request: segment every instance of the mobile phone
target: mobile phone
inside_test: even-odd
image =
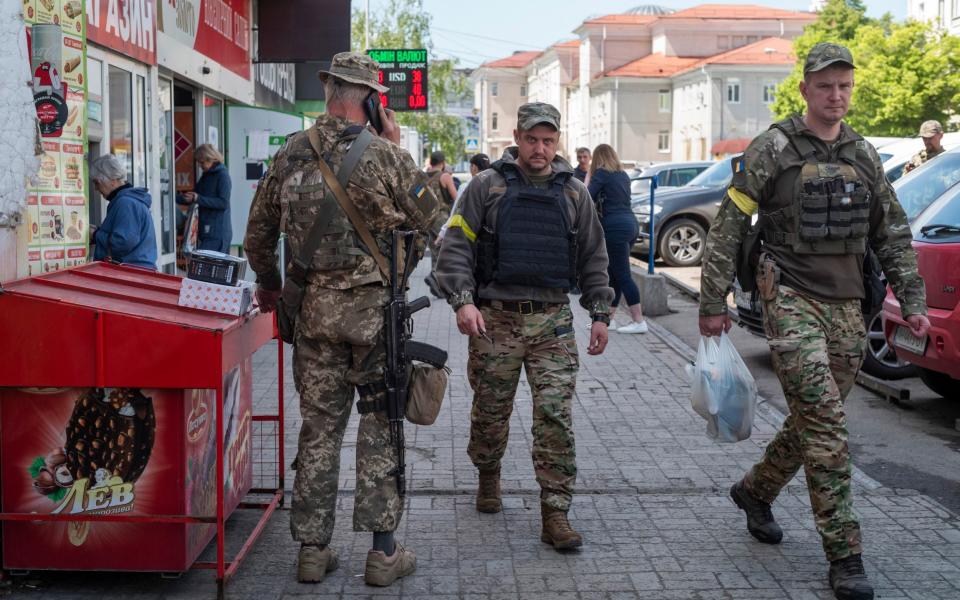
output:
[[[372,91],[365,99],[363,103],[363,107],[370,124],[376,130],[379,135],[383,130],[383,125],[380,117],[379,108],[381,104],[379,95],[376,91]]]

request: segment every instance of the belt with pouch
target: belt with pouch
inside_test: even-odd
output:
[[[561,303],[551,303],[547,302],[526,300],[520,301],[496,300],[481,299],[478,302],[479,306],[485,306],[501,311],[518,313],[522,315],[526,315],[546,313],[554,309],[558,309],[565,305]]]

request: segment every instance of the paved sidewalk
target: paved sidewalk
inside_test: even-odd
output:
[[[691,411],[684,367],[689,349],[659,327],[643,337],[613,334],[605,355],[591,358],[582,351],[575,410],[579,474],[571,521],[586,536],[583,551],[560,555],[539,541],[539,501],[530,456],[531,400],[527,383],[522,381],[511,423],[510,442],[503,466],[504,512],[494,515],[478,514],[473,507],[476,474],[466,454],[471,395],[465,374],[466,340],[456,331],[452,311],[440,302],[416,318],[416,337],[449,349],[453,370],[448,398],[438,422],[432,427],[407,426],[409,500],[397,538],[418,553],[418,572],[388,589],[366,587],[361,578],[370,536],[351,532],[357,416],[351,417],[342,460],[338,521],[333,546],[341,553],[341,567],[318,586],[295,583],[296,546],[288,534],[288,510],[279,511],[227,590],[230,598],[272,599],[305,596],[317,598],[546,599],[642,598],[647,599],[828,599],[827,570],[803,481],[794,480],[773,508],[786,533],[783,544],[770,547],[755,542],[746,531],[744,518],[727,497],[727,488],[751,466],[783,417],[762,404],[753,438],[734,445],[719,445],[705,437],[703,421]],[[960,599],[960,521],[928,497],[906,490],[890,490],[859,474],[855,485],[855,507],[863,522],[866,566],[881,599]],[[173,581],[154,575],[104,574],[34,574],[14,585],[14,595],[27,598],[212,598],[216,588],[210,572],[191,572]],[[275,406],[276,348],[259,351],[254,374],[259,408]],[[287,364],[288,430],[285,445],[292,460],[300,417]],[[254,515],[244,512],[228,523],[231,540],[251,526]],[[577,307],[577,342],[586,347],[589,318]],[[420,277],[411,296],[426,293]]]

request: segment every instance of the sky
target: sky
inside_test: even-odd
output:
[[[795,10],[809,10],[810,0],[755,0],[749,1],[727,0],[668,0],[645,2],[637,0],[424,0],[424,9],[432,15],[432,35],[434,46],[434,55],[439,58],[458,57],[460,67],[475,67],[485,61],[505,57],[517,50],[541,50],[555,42],[574,38],[572,31],[589,16],[620,13],[641,4],[658,4],[669,8],[680,9],[707,3],[756,4]],[[865,0],[869,16],[877,17],[888,11],[898,20],[905,18],[908,0]],[[371,12],[386,4],[386,0],[369,0]],[[363,10],[363,0],[354,0],[353,7]]]

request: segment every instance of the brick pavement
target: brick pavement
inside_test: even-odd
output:
[[[466,343],[456,329],[451,311],[442,303],[417,316],[416,337],[449,349],[453,371],[448,398],[438,422],[432,427],[407,426],[410,498],[397,538],[418,553],[418,573],[387,589],[365,587],[361,577],[370,536],[350,531],[357,417],[351,418],[343,454],[337,528],[332,545],[341,553],[341,568],[319,585],[298,585],[294,580],[297,547],[289,538],[287,510],[279,511],[228,589],[228,598],[268,599],[307,596],[318,598],[529,599],[773,599],[808,600],[833,598],[826,585],[826,564],[813,523],[805,487],[800,479],[791,482],[773,508],[786,533],[783,544],[771,547],[754,542],[745,529],[744,518],[725,495],[728,488],[758,458],[783,416],[762,404],[753,438],[734,445],[718,445],[704,435],[704,423],[689,407],[689,389],[683,369],[691,351],[655,323],[647,336],[612,335],[603,357],[582,356],[575,408],[579,474],[571,520],[586,537],[582,552],[560,555],[539,541],[539,501],[530,458],[531,400],[526,381],[521,382],[503,466],[504,512],[494,515],[478,514],[473,507],[476,474],[466,454],[471,396],[465,375]],[[862,519],[866,546],[866,566],[881,599],[960,599],[960,524],[957,517],[927,497],[911,491],[887,489],[860,473],[855,478],[855,509]],[[214,597],[215,586],[210,572],[191,572],[172,580],[152,575],[90,574],[35,574],[15,584],[13,594],[22,598],[86,598],[189,599]],[[254,357],[257,406],[264,411],[276,402],[276,348],[265,348]],[[299,414],[287,363],[288,457],[295,451]],[[244,511],[228,523],[230,545],[254,523],[253,515]],[[577,341],[585,348],[589,318],[577,308]],[[418,277],[413,294],[426,293]]]

